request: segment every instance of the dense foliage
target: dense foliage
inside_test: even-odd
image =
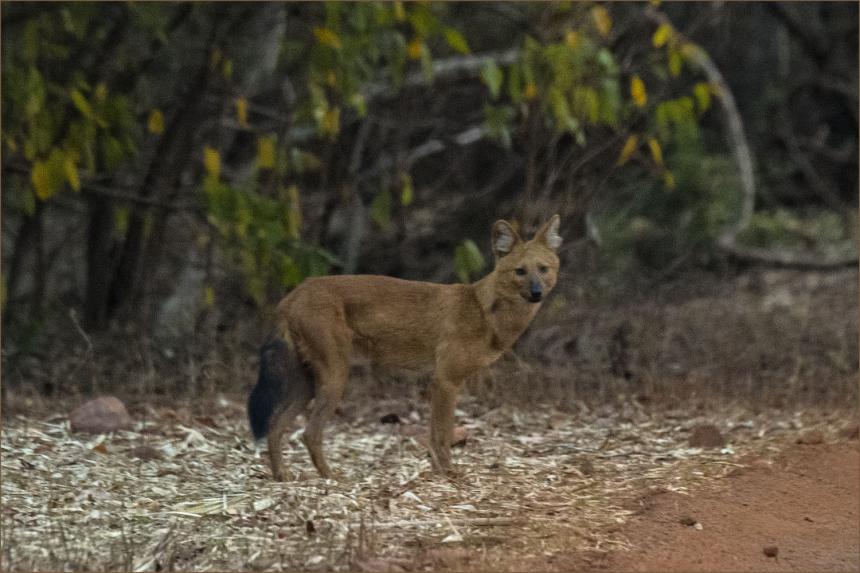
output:
[[[3,5],[3,222],[6,229],[3,272],[4,319],[9,319],[10,302],[30,304],[16,318],[35,325],[59,298],[80,304],[91,327],[102,327],[112,318],[153,321],[163,300],[186,283],[177,279],[188,266],[204,269],[205,279],[189,283],[203,309],[232,292],[233,277],[241,277],[240,297],[262,307],[307,276],[337,272],[373,271],[468,281],[484,270],[483,234],[492,217],[513,215],[526,230],[552,210],[564,214],[569,238],[590,237],[613,266],[667,268],[709,251],[718,235],[738,218],[743,194],[717,109],[724,94],[699,64],[705,49],[672,22],[695,28],[713,7],[675,9],[658,4],[612,5],[581,3],[467,5],[429,2],[269,4],[77,3]],[[856,117],[853,131],[836,143],[849,150],[855,176],[790,203],[766,193],[769,211],[759,213],[745,237],[755,245],[768,246],[811,208],[828,211],[817,223],[834,242],[850,235],[856,180]],[[446,271],[419,262],[438,247],[455,260]],[[856,99],[856,64],[846,80]],[[855,50],[832,56],[857,62]],[[767,186],[778,180],[769,161]],[[840,14],[822,10],[820,19],[837,18]]]

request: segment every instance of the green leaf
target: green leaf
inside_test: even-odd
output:
[[[47,163],[40,161],[36,161],[33,166],[31,172],[31,180],[35,194],[40,200],[44,201],[51,197],[55,191],[52,185]]]
[[[69,94],[74,105],[84,116],[90,119],[95,119],[95,115],[91,106],[84,96],[77,89],[73,89]]]
[[[111,171],[117,168],[124,158],[124,153],[122,143],[114,137],[108,136],[100,138],[100,144],[103,162],[106,169]]]
[[[497,140],[508,149],[511,144],[511,123],[515,115],[514,109],[509,106],[497,106],[485,105],[484,111],[485,117],[485,122],[489,135]]]
[[[45,201],[61,190],[64,183],[66,175],[65,169],[66,155],[62,150],[54,148],[46,161],[36,161],[31,171],[31,181],[35,194],[40,200]]]
[[[447,26],[444,31],[445,38],[450,47],[461,54],[466,54],[470,53],[470,49],[466,40],[458,30]]]
[[[288,288],[299,284],[303,279],[303,273],[294,259],[286,254],[281,254],[281,281],[283,286]]]
[[[400,199],[403,206],[407,206],[412,203],[413,197],[413,187],[412,180],[411,176],[407,173],[403,173],[401,176],[401,181],[402,183]]]
[[[500,67],[493,61],[488,61],[484,66],[481,72],[481,78],[487,86],[493,99],[498,99],[503,78],[503,73]]]
[[[507,79],[507,84],[508,94],[514,103],[519,103],[522,98],[522,74],[520,66],[515,63],[508,68]]]
[[[128,207],[116,207],[113,212],[114,218],[114,228],[118,237],[124,237],[127,231],[129,222],[130,210]]]
[[[64,159],[63,166],[64,174],[66,180],[74,191],[80,191],[81,185],[77,166],[71,156],[67,154]]]
[[[388,191],[384,189],[375,195],[370,208],[370,216],[383,230],[389,226],[391,219],[392,202],[391,195]]]
[[[471,239],[467,239],[455,248],[455,268],[460,281],[464,283],[469,283],[472,276],[482,271],[485,266],[485,261],[483,256],[475,243]]]

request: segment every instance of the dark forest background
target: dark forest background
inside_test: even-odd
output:
[[[561,402],[611,397],[663,403],[713,395],[780,406],[805,398],[839,405],[857,393],[858,4],[803,2],[657,3],[30,3],[2,3],[2,353],[4,392],[25,397],[27,406],[58,396],[103,393],[195,397],[208,392],[245,392],[253,381],[257,348],[271,327],[271,308],[306,276],[335,273],[370,273],[441,282],[469,281],[490,270],[489,227],[498,217],[514,221],[525,234],[554,212],[562,216],[561,285],[517,349],[472,390],[495,400],[526,396]]]

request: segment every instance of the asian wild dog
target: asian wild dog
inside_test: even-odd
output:
[[[258,380],[247,401],[250,423],[255,439],[268,435],[268,450],[274,480],[285,479],[280,440],[288,425],[313,402],[302,439],[319,474],[326,479],[333,476],[322,452],[322,429],[340,401],[348,378],[351,354],[356,350],[369,358],[375,368],[432,372],[430,448],[434,467],[440,471],[451,471],[450,449],[457,396],[467,378],[497,360],[520,337],[557,281],[559,262],[556,252],[562,240],[558,233],[560,218],[556,214],[526,243],[509,223],[500,219],[493,225],[491,241],[496,265],[492,272],[473,284],[437,284],[366,275],[317,277],[305,280],[277,305],[278,337],[263,346]]]

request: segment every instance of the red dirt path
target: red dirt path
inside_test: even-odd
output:
[[[641,499],[642,513],[630,520],[621,531],[637,549],[597,556],[584,556],[577,568],[638,571],[860,571],[860,486],[860,463],[857,441],[847,443],[794,446],[771,464],[757,461],[706,490],[684,495],[668,492]],[[681,523],[682,518],[691,518],[702,524],[702,530]],[[777,546],[777,557],[767,557],[762,549],[766,546]]]

